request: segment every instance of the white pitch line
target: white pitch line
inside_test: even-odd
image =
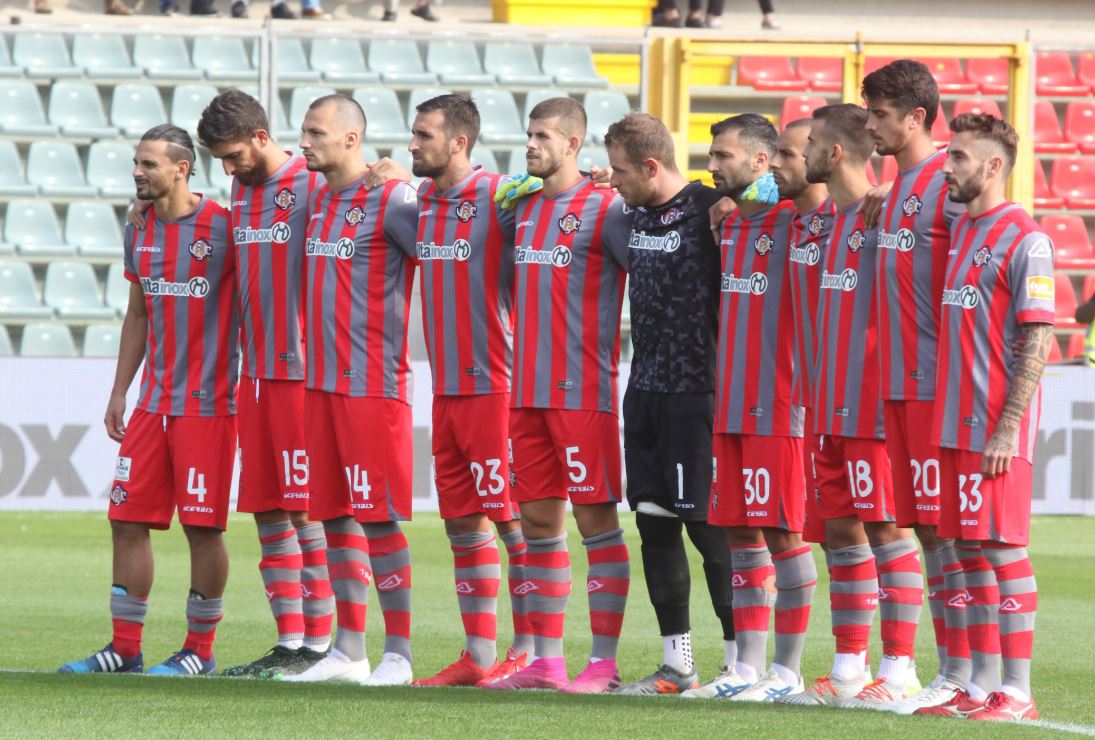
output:
[[[1018,724],[1035,726],[1057,731],[1087,736],[1091,737],[1095,737],[1095,727],[1040,719],[1038,720],[1018,720],[1013,723]]]

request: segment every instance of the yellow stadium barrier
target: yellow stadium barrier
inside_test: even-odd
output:
[[[493,22],[526,25],[540,25],[556,23],[563,23],[574,28],[595,27],[640,27],[649,25],[656,0],[598,0],[594,3],[587,0],[492,0]]]

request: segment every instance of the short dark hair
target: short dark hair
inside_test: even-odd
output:
[[[457,94],[443,94],[429,99],[417,105],[416,110],[419,114],[435,111],[442,111],[444,118],[443,129],[448,137],[462,134],[466,136],[468,140],[467,150],[470,154],[477,141],[480,129],[481,121],[477,106],[470,96]]]
[[[356,128],[362,137],[364,137],[367,125],[367,121],[365,113],[359,102],[352,97],[342,94],[335,93],[319,97],[310,104],[308,110],[314,110],[327,105],[335,105],[340,116],[351,130]]]
[[[677,172],[676,153],[672,136],[663,122],[650,114],[638,112],[632,112],[610,125],[604,138],[605,146],[617,146],[623,149],[629,161],[637,165],[649,158],[656,160],[671,172]]]
[[[863,81],[861,91],[862,96],[869,104],[886,101],[893,105],[901,115],[905,115],[917,107],[925,109],[924,128],[929,131],[937,116],[940,104],[938,86],[929,68],[921,62],[909,59],[898,59],[868,74]]]
[[[568,97],[553,97],[541,101],[535,105],[529,114],[529,120],[545,120],[553,118],[557,118],[565,124],[564,132],[584,140],[587,132],[588,122],[586,111],[578,101]]]
[[[166,148],[168,157],[175,163],[185,160],[188,164],[188,176],[193,173],[196,154],[193,142],[186,130],[171,124],[161,124],[146,131],[141,137],[140,141],[161,141],[167,144]]]
[[[824,106],[813,111],[813,119],[824,123],[825,134],[841,145],[845,152],[849,154],[854,161],[865,163],[869,160],[874,150],[874,144],[865,126],[868,118],[867,110],[853,103],[843,103]]]
[[[974,139],[987,140],[995,143],[1003,150],[1005,157],[1005,177],[1015,165],[1019,137],[1014,128],[1006,121],[986,113],[965,113],[957,116],[950,121],[950,130],[955,133],[971,133]]]
[[[738,132],[739,138],[752,153],[763,149],[771,157],[775,155],[778,147],[778,133],[772,123],[762,115],[754,113],[744,113],[721,120],[712,125],[710,130],[712,137],[716,137],[728,131],[734,130]]]
[[[786,124],[783,128],[784,131],[796,128],[808,128],[812,125],[813,117],[806,117],[797,119],[796,119]]]
[[[233,88],[224,91],[215,96],[202,112],[197,128],[199,142],[207,148],[230,142],[244,141],[250,138],[258,130],[270,131],[269,119],[260,102],[252,96],[238,89]]]

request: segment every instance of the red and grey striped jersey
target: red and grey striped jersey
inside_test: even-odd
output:
[[[540,191],[518,202],[515,247],[515,319],[512,406],[517,407],[553,408],[617,413],[617,381],[620,344],[620,321],[632,214],[614,191],[598,188],[586,177],[578,185],[549,198]]]
[[[1049,238],[1019,204],[1005,203],[976,218],[964,214],[954,225],[952,241],[956,251],[948,263],[942,299],[942,314],[933,434],[933,442],[943,447],[982,452],[1003,411],[1012,376],[1013,346],[1020,325],[1029,323],[1054,324],[1055,309],[1054,248]],[[1021,421],[1015,455],[1032,462],[1040,412],[1040,388]]]
[[[846,437],[884,439],[881,399],[879,389],[880,377],[877,329],[877,309],[874,291],[878,230],[866,228],[859,212],[862,198],[837,211],[833,228],[822,254],[817,321],[817,356],[813,406],[816,433]]]
[[[308,171],[303,157],[293,155],[261,185],[244,186],[235,178],[232,185],[231,216],[237,263],[237,296],[241,327],[242,373],[251,378],[302,380],[304,376],[301,336],[302,332],[301,279],[310,196],[324,180],[320,173]]]
[[[359,180],[337,192],[324,183],[317,191],[306,234],[304,275],[306,387],[349,396],[387,397],[410,403],[412,389],[407,338],[409,307],[414,271],[415,238],[418,216],[417,193],[408,183],[392,181],[370,191]]]
[[[950,200],[942,167],[947,153],[939,151],[912,167],[899,173],[883,205],[880,227],[876,283],[879,312],[879,346],[881,354],[881,393],[884,400],[930,400],[934,399],[940,300],[950,244],[950,226],[967,208]]]
[[[789,329],[793,319],[793,304],[788,275],[792,264],[788,260],[796,210],[789,200],[744,217],[739,210],[732,212],[723,222],[720,246],[722,271],[718,329],[717,375],[714,427],[715,433],[802,437],[804,408],[792,401],[794,366],[794,333]]]
[[[144,365],[137,407],[149,413],[173,416],[223,416],[235,414],[239,359],[239,323],[234,301],[236,264],[228,211],[204,195],[194,212],[172,222],[158,217],[153,206],[145,215],[146,226],[139,229],[127,224],[124,241],[124,277],[141,286],[148,315]]]
[[[796,215],[789,257],[790,287],[794,309],[795,370],[792,403],[812,408],[813,398],[813,381],[816,370],[817,342],[815,330],[818,306],[822,251],[830,235],[836,214],[832,199],[828,197],[818,208]]]
[[[492,202],[496,190],[507,178],[478,169],[446,192],[439,192],[433,180],[425,180],[419,188],[419,213],[417,243],[425,341],[430,360],[435,395],[468,395],[509,392],[513,339],[512,295],[514,260],[513,246],[515,215]]]

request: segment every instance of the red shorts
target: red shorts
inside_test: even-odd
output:
[[[805,410],[805,429],[803,443],[803,461],[806,490],[804,520],[802,536],[804,541],[823,544],[826,540],[824,519],[822,518],[818,509],[820,496],[817,480],[815,459],[817,454],[819,437],[813,430],[813,413],[809,406]]]
[[[713,445],[715,463],[708,523],[717,526],[777,528],[793,532],[802,532],[805,502],[805,482],[803,468],[803,440],[799,438],[728,434],[714,434]]]
[[[255,379],[244,376],[240,380],[238,398],[240,473],[238,511],[251,513],[278,510],[297,512],[308,511],[309,493],[309,477],[308,458],[304,443],[303,414],[305,387],[304,381]]]
[[[108,516],[110,520],[144,523],[155,529],[167,529],[177,507],[180,523],[187,526],[226,528],[236,450],[237,421],[235,416],[199,417],[175,417],[149,413],[139,409],[133,411],[120,449],[111,491]]]
[[[411,407],[395,398],[353,397],[308,389],[304,401],[304,427],[311,479],[310,519],[321,522],[349,515],[364,523],[411,520],[413,437]]]
[[[491,521],[505,522],[514,520],[510,494],[509,407],[509,393],[466,396],[435,396],[433,400],[432,449],[434,458],[435,480],[441,518],[446,520],[484,513]]]
[[[818,441],[818,450],[815,454],[815,468],[819,490],[818,511],[823,520],[854,517],[863,522],[894,522],[894,514],[890,462],[884,440],[822,435]]]
[[[886,439],[891,462],[896,520],[898,527],[907,527],[919,524],[936,526],[939,522],[940,502],[940,477],[939,448],[931,443],[928,431],[932,428],[934,401],[885,401],[883,405]]]
[[[510,436],[513,453],[512,469],[514,473],[513,498],[519,503],[555,498],[569,499],[576,504],[616,503],[621,500],[622,484],[619,419],[612,413],[589,411],[528,408],[511,409]]]
[[[940,537],[979,541],[989,541],[1018,546],[1026,546],[1029,541],[1032,489],[1032,464],[1022,458],[1013,457],[1008,473],[990,480],[984,479],[980,473],[982,453],[943,448],[940,452],[942,492],[941,511],[938,532]]]

